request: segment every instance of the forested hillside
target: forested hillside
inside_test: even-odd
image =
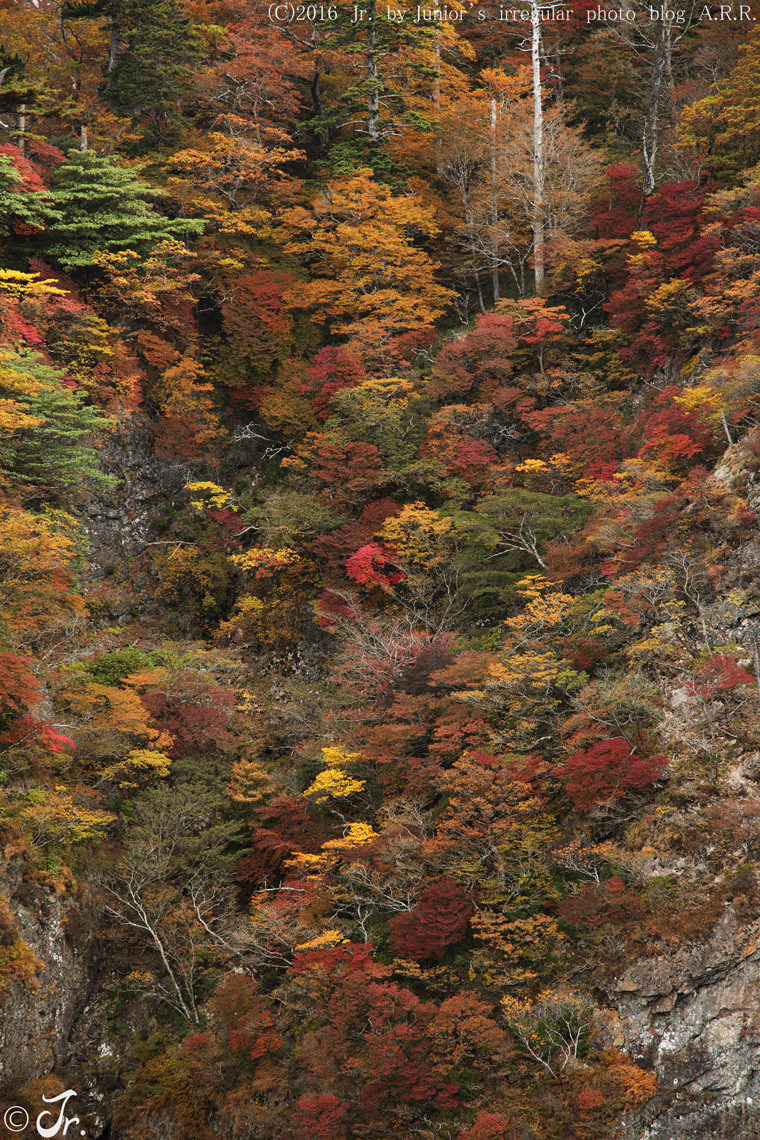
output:
[[[405,10],[371,0],[304,6],[249,0],[2,0],[0,14],[0,1082],[4,1135],[46,1135],[34,1121],[47,1102],[79,1118],[68,1134],[113,1140],[747,1140],[760,1136],[760,155],[760,31],[749,6],[609,7],[579,0],[539,11],[460,2]]]

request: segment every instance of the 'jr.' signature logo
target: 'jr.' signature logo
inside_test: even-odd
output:
[[[48,1109],[44,1110],[37,1116],[35,1124],[37,1136],[44,1138],[50,1138],[67,1135],[70,1126],[81,1124],[78,1116],[66,1116],[68,1102],[78,1094],[70,1089],[53,1097],[41,1096],[44,1103],[53,1106],[60,1106],[54,1111]],[[3,1123],[8,1131],[16,1134],[24,1132],[30,1124],[29,1112],[23,1106],[12,1106],[4,1112]],[[85,1130],[79,1130],[79,1136],[83,1138],[86,1134]],[[47,1117],[49,1122],[45,1123]]]

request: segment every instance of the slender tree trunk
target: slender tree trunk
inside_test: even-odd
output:
[[[478,303],[481,314],[484,315],[486,311],[484,301],[483,293],[480,278],[479,272],[476,268],[474,271],[474,277],[477,289]]]
[[[535,290],[538,295],[543,291],[545,269],[545,228],[544,211],[545,161],[543,135],[543,118],[541,72],[541,35],[540,10],[537,0],[531,0],[532,42],[531,47],[533,95],[533,245]]]
[[[654,59],[644,123],[642,146],[644,169],[644,194],[649,195],[655,190],[655,171],[658,151],[659,133],[659,122],[663,92],[666,86],[670,64],[671,27],[665,20],[655,25],[655,42]]]
[[[87,152],[89,144],[88,133],[88,127],[83,123],[80,129],[80,151]]]
[[[314,73],[309,83],[310,90],[314,111],[316,116],[321,119],[323,112],[323,106],[320,88],[321,70],[315,65]],[[330,138],[329,134],[329,130],[322,122],[317,133],[319,140],[321,153],[325,154],[329,147]]]
[[[756,680],[758,691],[758,697],[760,700],[760,646],[758,642],[758,636],[757,631],[755,631],[754,638],[754,660],[755,664]]]
[[[375,0],[371,0],[367,5],[367,18],[368,22],[366,48],[368,87],[368,135],[371,142],[375,143],[379,141],[380,135],[379,109],[380,103],[379,94],[377,39],[377,34],[375,22],[376,10]]]
[[[433,99],[436,115],[440,114],[441,94],[441,85],[440,81],[441,65],[440,36],[437,27],[435,33]],[[440,177],[442,170],[442,139],[439,131],[436,143],[436,173]]]
[[[497,154],[496,150],[497,142],[497,106],[496,99],[492,98],[490,102],[490,123],[491,145],[490,167],[491,179],[493,238],[491,244],[492,251],[495,238],[498,219],[497,178]],[[492,268],[491,269],[493,298],[494,304],[500,300],[500,292],[499,269],[496,255],[493,251],[491,255]]]
[[[109,75],[114,71],[118,57],[119,41],[119,31],[115,24],[112,24],[110,38],[110,46],[108,63],[107,67],[107,71]]]
[[[119,53],[120,29],[121,0],[112,0],[110,8],[110,37],[109,56],[106,71],[107,76],[111,75],[115,69]]]
[[[18,150],[24,155],[26,148],[26,133],[27,129],[26,102],[19,105],[18,122]]]
[[[319,70],[315,68],[315,70],[310,81],[310,90],[314,111],[316,115],[321,116],[323,108],[320,90],[319,89],[320,74]]]
[[[469,196],[464,186],[461,187],[461,194],[465,222],[470,232],[472,229],[472,216],[469,203]],[[482,287],[479,270],[475,266],[473,273],[476,285],[479,308],[482,315],[485,315],[486,310],[484,300]]]

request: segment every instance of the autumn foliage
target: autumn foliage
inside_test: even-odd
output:
[[[0,839],[0,999],[26,1056],[18,1004],[74,963],[90,989],[71,1004],[64,979],[42,1036],[52,1049],[33,1085],[3,1090],[24,1105],[64,1073],[113,1140],[411,1140],[570,1140],[674,1132],[698,1111],[707,1136],[730,1129],[723,1096],[694,1094],[692,1046],[707,1089],[725,1027],[671,1048],[672,1008],[663,994],[655,1015],[631,1018],[632,978],[710,957],[716,937],[728,967],[746,956],[760,915],[757,525],[760,517],[760,35],[749,20],[658,19],[643,5],[624,23],[572,5],[523,23],[441,6],[434,20],[393,19],[385,4],[310,6],[291,24],[259,0],[100,0],[88,3],[0,5]],[[708,988],[693,978],[677,1013]],[[98,1069],[81,1071],[82,1033]]]

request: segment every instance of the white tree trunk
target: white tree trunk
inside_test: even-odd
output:
[[[380,135],[380,107],[378,69],[377,34],[375,22],[376,16],[376,8],[374,0],[367,4],[367,17],[368,25],[366,45],[366,56],[368,87],[368,136],[371,142],[375,143],[379,141]]]
[[[490,104],[491,157],[490,162],[491,178],[492,212],[493,235],[491,244],[493,248],[498,220],[497,167],[497,106],[496,99],[492,98]],[[494,304],[500,300],[500,291],[499,270],[497,256],[494,248],[491,270],[493,298]]]
[[[19,107],[18,120],[18,148],[21,153],[25,155],[26,145],[27,117],[26,113],[27,109],[26,103],[22,103]]]
[[[436,27],[435,36],[434,62],[433,101],[437,116],[440,112],[441,100],[441,64],[440,33]],[[443,169],[442,152],[442,140],[439,129],[438,137],[436,143],[436,174],[440,177]]]
[[[644,168],[644,195],[650,195],[655,190],[655,172],[657,159],[659,138],[659,121],[663,97],[669,80],[670,58],[672,48],[671,26],[663,20],[657,27],[655,35],[654,56],[648,101],[646,109],[642,142],[642,148]]]
[[[545,230],[544,207],[545,165],[543,134],[543,118],[541,72],[541,37],[540,8],[537,0],[531,0],[532,41],[531,46],[533,97],[533,244],[535,292],[539,295],[543,289],[545,270]]]

